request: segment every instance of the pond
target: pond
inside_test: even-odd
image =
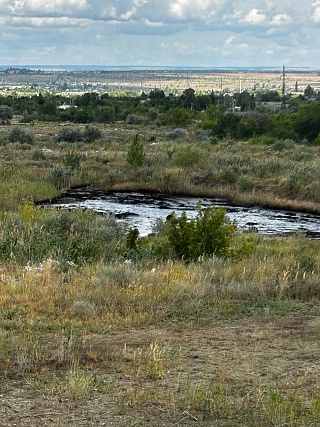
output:
[[[133,192],[106,192],[81,188],[70,190],[64,194],[51,205],[63,209],[90,209],[101,214],[114,214],[118,220],[127,222],[129,226],[138,228],[141,235],[147,235],[152,232],[158,218],[163,220],[174,211],[178,217],[184,210],[190,219],[197,215],[196,205],[200,198]],[[246,207],[232,206],[222,199],[201,198],[202,207],[210,205],[216,207],[225,206],[230,219],[235,220],[240,230],[246,230],[254,226],[260,234],[288,234],[302,231],[311,237],[320,237],[320,215],[280,210],[265,209],[258,207]]]

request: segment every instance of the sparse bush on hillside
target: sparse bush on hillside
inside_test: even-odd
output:
[[[79,141],[82,140],[82,136],[81,132],[78,128],[72,127],[66,127],[59,130],[54,139],[58,142],[65,142],[74,143]]]
[[[101,138],[102,137],[102,133],[100,129],[92,125],[86,125],[85,129],[83,133],[83,138],[85,142],[90,143]]]
[[[201,161],[205,156],[205,152],[201,149],[193,145],[185,145],[187,146],[182,146],[179,150],[174,153],[172,159],[172,163],[177,166],[182,167],[193,167],[199,164]]]
[[[19,126],[14,126],[8,133],[5,139],[9,142],[15,143],[15,142],[23,144],[33,144],[34,142],[34,138],[33,134],[29,131]]]

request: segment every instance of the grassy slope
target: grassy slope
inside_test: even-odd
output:
[[[169,193],[224,197],[239,204],[293,209],[320,213],[319,166],[320,161],[318,147],[299,145],[289,141],[280,141],[272,145],[254,144],[243,142],[223,141],[213,144],[207,133],[196,127],[177,132],[169,128],[152,126],[131,126],[119,123],[102,127],[103,139],[91,144],[77,143],[71,144],[53,142],[53,135],[67,126],[59,124],[40,124],[29,128],[35,136],[36,143],[32,146],[17,144],[9,144],[0,148],[3,161],[2,169],[1,194],[6,194],[6,198],[0,198],[0,206],[6,209],[15,207],[30,192],[35,200],[54,197],[58,189],[66,188],[71,185],[93,184],[101,188],[122,190],[139,189]],[[136,168],[128,167],[126,159],[129,146],[135,134],[139,134],[144,144],[146,155],[144,166]],[[70,172],[72,153],[82,153],[80,167]],[[4,138],[8,129],[2,128],[0,138]]]

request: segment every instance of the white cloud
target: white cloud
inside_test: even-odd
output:
[[[314,22],[318,24],[319,22],[320,24],[320,6],[316,6],[318,7],[315,7],[314,12],[312,18]]]
[[[162,27],[165,25],[161,22],[156,22],[150,21],[147,19],[145,19],[145,23],[147,26],[154,27]]]
[[[224,45],[226,47],[230,46],[232,44],[236,37],[234,36],[230,36],[225,40]]]
[[[7,1],[2,2],[3,5],[9,7],[9,10],[14,14],[27,14],[31,12],[50,13],[71,13],[72,11],[84,9],[88,7],[87,0],[27,0],[14,0],[13,2]]]
[[[45,27],[68,27],[72,26],[76,27],[88,25],[92,21],[84,19],[79,19],[64,17],[55,18],[47,17],[13,17],[11,20],[11,24],[19,26]]]
[[[274,16],[270,22],[270,25],[273,26],[283,25],[290,24],[292,21],[292,17],[285,13],[281,13],[283,14],[278,14]]]
[[[175,42],[173,45],[175,49],[179,51],[181,54],[181,52],[185,52],[188,48],[186,44],[179,42]]]
[[[262,24],[266,22],[267,16],[256,8],[252,9],[251,9],[249,13],[242,19],[241,18],[240,22],[250,24]]]
[[[170,5],[170,9],[173,16],[179,19],[184,20],[191,18],[199,18],[206,19],[215,16],[215,7],[216,1],[204,0],[174,0]]]
[[[306,61],[318,65],[317,52],[320,17],[320,0],[234,0],[0,0],[0,23],[1,27],[0,48],[3,63],[23,61],[38,62],[34,52],[48,52],[48,56],[41,57],[48,63],[65,63],[79,61],[120,64],[131,63],[209,66],[256,65],[266,60],[268,65],[284,63],[284,59],[291,60],[294,66]],[[302,58],[296,53],[300,50],[307,53]]]

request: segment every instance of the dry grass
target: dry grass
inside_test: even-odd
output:
[[[251,426],[306,426],[317,425],[320,413],[319,376],[319,277],[319,242],[297,236],[289,239],[256,237],[256,249],[250,257],[239,261],[212,259],[200,260],[194,264],[145,262],[134,264],[98,264],[62,272],[57,264],[50,262],[24,268],[13,263],[1,265],[0,309],[1,315],[0,341],[1,422],[4,427],[14,424],[20,427],[53,425],[66,426],[72,423],[81,426],[109,425],[138,426],[244,425]]]
[[[187,265],[181,262],[160,262],[144,259],[130,265],[118,262],[93,264],[63,269],[58,263],[47,260],[35,265],[19,265],[13,260],[0,266],[0,342],[1,426],[87,426],[108,425],[131,426],[278,426],[316,426],[320,416],[319,350],[320,242],[308,240],[304,237],[272,238],[253,236],[255,246],[252,254],[240,260],[206,259]],[[125,162],[128,145],[137,128],[122,124],[117,131],[113,126],[104,127],[105,138],[97,143],[74,146],[86,155],[80,167],[71,177],[68,185],[90,183],[105,189],[145,189],[190,194],[227,197],[243,204],[258,204],[319,212],[319,194],[314,183],[318,182],[319,149],[289,143],[281,152],[265,146],[251,146],[247,143],[224,141],[212,146],[208,141],[197,143],[206,156],[199,156],[199,164],[184,166],[174,153],[187,147],[184,140],[167,143],[166,129],[143,128],[147,151],[146,166],[132,171]],[[35,146],[25,151],[16,145],[2,147],[3,161],[0,205],[14,211],[27,194],[41,199],[52,183],[50,179],[51,169],[60,165],[69,146],[53,143],[51,137],[56,131],[56,125],[43,124],[35,129],[38,140]],[[157,145],[147,143],[149,131],[156,135]],[[197,135],[188,129],[188,145]],[[45,158],[34,157],[34,152],[40,150]],[[298,172],[296,181],[292,180],[292,169]]]
[[[246,142],[222,141],[212,145],[209,137],[202,132],[199,140],[199,130],[191,126],[187,129],[183,138],[176,140],[167,139],[171,129],[163,127],[129,125],[125,123],[102,126],[103,139],[90,144],[81,143],[75,144],[57,143],[53,141],[53,136],[63,124],[41,124],[33,126],[32,130],[36,136],[36,144],[23,150],[19,144],[10,144],[1,148],[4,159],[2,171],[1,192],[7,197],[0,197],[0,205],[5,209],[15,209],[21,202],[23,198],[29,195],[36,201],[56,197],[59,191],[71,186],[92,185],[105,190],[137,190],[156,191],[166,193],[225,198],[235,203],[248,206],[252,205],[306,211],[316,213],[320,212],[319,171],[319,150],[315,147],[288,142],[272,146],[260,144],[252,145]],[[138,132],[145,146],[146,159],[143,167],[135,169],[129,167],[126,160],[130,142]],[[79,168],[72,171],[65,167],[64,160],[70,150],[70,144],[72,149],[83,156]],[[150,134],[155,138],[155,142],[148,142]]]

